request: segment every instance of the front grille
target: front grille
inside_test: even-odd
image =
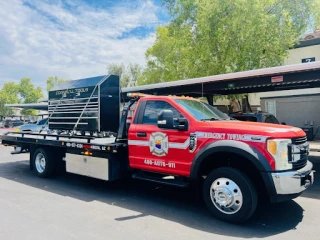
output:
[[[306,166],[308,158],[308,151],[304,148],[303,148],[299,151],[301,152],[295,152],[295,154],[299,154],[300,156],[299,160],[297,161],[291,161],[293,160],[290,154],[289,155],[289,160],[292,164],[294,170],[297,170],[302,168]],[[307,143],[307,137],[305,136],[303,137],[293,138],[292,140],[292,144],[289,148],[289,153],[292,152],[292,145],[296,145],[297,146],[305,144]],[[300,146],[302,147],[304,146]]]
[[[301,160],[297,161],[298,162],[293,162],[292,164],[293,170],[297,170],[302,168],[306,166],[307,162],[307,158],[308,160],[307,156],[301,156]]]
[[[303,137],[293,138],[292,140],[292,144],[296,145],[300,145],[306,143],[307,141],[307,137],[305,136]]]

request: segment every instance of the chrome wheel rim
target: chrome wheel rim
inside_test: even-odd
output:
[[[45,169],[46,165],[46,160],[43,154],[42,153],[38,153],[36,157],[35,162],[36,168],[39,173],[43,173]]]
[[[217,178],[212,184],[210,189],[210,193],[211,199],[215,207],[220,211],[226,214],[234,214],[240,210],[242,206],[243,202],[243,196],[241,190],[237,184],[233,181],[227,178]]]

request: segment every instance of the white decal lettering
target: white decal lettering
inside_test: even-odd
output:
[[[228,135],[228,139],[231,140],[237,140],[241,141],[245,140],[245,139],[244,135],[238,134],[226,134]]]
[[[100,146],[96,146],[92,145],[91,148],[92,149],[101,150]]]
[[[260,142],[265,142],[267,138],[267,136],[252,135],[244,134],[225,133],[219,133],[201,132],[196,132],[196,137],[200,139],[203,138],[207,138],[219,140],[228,140],[241,141]]]
[[[155,160],[155,161],[147,159],[145,159],[144,162],[144,164],[154,166],[161,167],[176,168],[176,167],[175,163],[169,162],[170,163],[166,163],[163,161],[159,161]]]
[[[224,133],[217,133],[203,132],[200,132],[196,133],[197,137],[200,138],[207,138],[218,139],[220,140],[225,139],[226,134]]]

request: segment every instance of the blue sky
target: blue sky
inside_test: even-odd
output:
[[[105,74],[107,64],[112,62],[123,63],[135,62],[141,64],[145,63],[144,53],[147,48],[151,46],[154,41],[155,26],[168,23],[168,16],[166,11],[161,5],[160,0],[12,0],[8,1],[2,1],[0,11],[0,88],[5,81],[18,81],[24,77],[30,77],[35,84],[45,89],[45,81],[48,76],[57,76],[63,78],[74,79]]]

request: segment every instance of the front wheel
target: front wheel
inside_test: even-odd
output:
[[[256,209],[257,205],[257,193],[251,180],[242,172],[237,169],[231,168],[220,168],[212,171],[207,177],[204,183],[203,190],[203,194],[204,200],[208,208],[213,214],[217,218],[228,222],[239,223],[246,221],[252,216]]]

